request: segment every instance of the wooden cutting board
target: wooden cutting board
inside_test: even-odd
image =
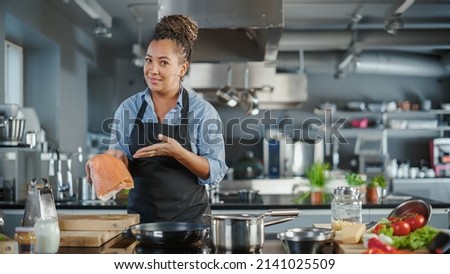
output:
[[[122,231],[128,229],[131,225],[138,224],[140,220],[138,214],[94,214],[90,215],[60,215],[58,219],[59,219],[59,226],[61,231]]]
[[[121,231],[60,231],[60,237],[61,235],[60,244],[61,247],[99,247],[101,246],[121,233]]]
[[[366,249],[363,245],[364,244],[343,244],[335,242],[335,244],[337,247],[337,249],[334,249],[340,254],[360,254],[367,250]]]

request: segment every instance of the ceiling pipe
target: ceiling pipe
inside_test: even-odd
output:
[[[384,31],[378,30],[358,30],[358,41],[361,45],[363,51],[368,50],[386,50],[405,49],[412,48],[416,49],[425,48],[423,49],[436,48],[449,49],[450,41],[450,29],[440,30],[409,30],[403,29],[400,35],[394,36],[390,35]],[[278,47],[278,51],[297,51],[300,49],[307,51],[334,50],[347,50],[349,43],[352,39],[353,32],[348,30],[340,31],[284,31],[281,35]]]
[[[346,73],[367,74],[374,74],[397,75],[408,76],[431,77],[440,77],[450,75],[450,70],[446,69],[439,58],[433,56],[408,53],[403,53],[388,51],[363,51],[360,56],[358,65]],[[305,73],[310,74],[334,74],[336,65],[340,59],[342,53],[336,52],[306,52],[304,57],[305,63]],[[277,65],[277,71],[288,71],[290,72],[298,70],[299,64],[298,52],[280,52],[278,56]]]

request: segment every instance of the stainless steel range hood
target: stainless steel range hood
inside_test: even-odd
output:
[[[183,85],[189,90],[193,90],[202,93],[204,98],[211,102],[217,102],[216,91],[225,85],[229,85],[239,91],[245,90],[245,72],[248,68],[248,89],[255,91],[259,101],[260,109],[295,109],[300,107],[308,98],[307,88],[307,79],[305,74],[301,73],[276,73],[276,67],[273,65],[269,65],[264,62],[248,62],[244,63],[221,64],[213,63],[195,63],[191,64],[190,71],[183,81]],[[231,69],[231,79],[228,79],[228,69]]]
[[[159,18],[172,14],[185,14],[193,18],[199,24],[199,36],[192,55],[192,61],[202,63],[213,62],[222,63],[256,61],[276,62],[278,50],[278,44],[284,24],[283,15],[283,5],[282,0],[217,0],[213,1],[207,0],[165,0],[159,2]]]

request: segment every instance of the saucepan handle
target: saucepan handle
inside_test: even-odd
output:
[[[285,210],[270,210],[266,213],[263,215],[268,216],[286,216],[283,218],[278,218],[269,220],[264,222],[264,226],[268,226],[277,224],[285,222],[292,220],[296,218],[300,215],[301,211],[297,209],[287,209]]]
[[[296,209],[282,209],[280,210],[270,210],[263,215],[268,216],[294,216],[298,217],[301,212],[300,210]]]

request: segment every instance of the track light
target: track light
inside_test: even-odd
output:
[[[398,32],[403,26],[404,25],[402,20],[400,19],[400,15],[397,14],[395,15],[386,20],[385,25],[385,30],[390,34],[397,34]]]
[[[403,28],[403,22],[400,17],[414,2],[416,0],[396,0],[388,10],[385,15],[385,30],[390,34],[397,34],[400,29]]]
[[[76,4],[90,17],[95,20],[95,24],[93,30],[94,34],[100,37],[111,38],[112,36],[112,17],[98,4],[96,0],[75,0]]]

